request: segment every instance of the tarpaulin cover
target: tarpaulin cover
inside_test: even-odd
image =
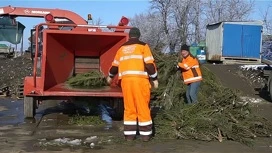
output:
[[[9,47],[5,44],[0,44],[0,48],[5,48],[5,49]]]
[[[19,22],[16,21],[14,24],[13,20],[8,17],[2,17],[4,18],[0,18],[0,41],[5,41],[9,42],[13,44],[19,44],[21,41],[23,34],[23,32],[25,28],[25,26]]]

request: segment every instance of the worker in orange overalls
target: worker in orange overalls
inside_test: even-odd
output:
[[[124,134],[126,140],[134,140],[137,132],[137,123],[138,125],[139,132],[143,141],[149,141],[152,135],[152,123],[151,114],[149,106],[150,98],[150,91],[151,85],[149,79],[151,79],[153,83],[154,88],[158,88],[157,72],[153,57],[148,44],[145,43],[139,40],[140,35],[140,29],[133,27],[129,33],[129,40],[121,46],[117,52],[109,72],[109,76],[107,78],[109,85],[112,81],[112,78],[118,73],[118,79],[121,80],[121,86],[123,94],[124,100]]]
[[[186,95],[187,101],[189,104],[193,104],[197,103],[197,95],[198,91],[202,78],[202,73],[200,68],[199,65],[198,59],[193,56],[189,51],[189,46],[185,45],[182,45],[181,50],[181,56],[182,60],[177,66],[178,69],[181,70],[183,79],[185,84],[187,85]]]

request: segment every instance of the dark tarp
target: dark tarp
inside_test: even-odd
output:
[[[19,44],[21,41],[23,34],[23,32],[25,28],[25,26],[19,22],[15,22],[11,19],[8,17],[4,17],[0,18],[0,41],[5,41],[9,42],[13,44]]]

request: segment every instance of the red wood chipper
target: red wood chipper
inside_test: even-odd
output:
[[[117,81],[116,77],[115,80],[111,86],[97,89],[75,89],[67,87],[64,83],[71,75],[80,73],[87,72],[93,69],[98,69],[106,75],[110,67],[116,53],[119,47],[128,40],[128,35],[124,30],[132,28],[128,26],[129,19],[123,16],[117,26],[99,26],[89,25],[88,22],[75,13],[66,10],[54,9],[28,8],[13,7],[9,6],[0,9],[3,10],[1,16],[9,16],[14,18],[18,16],[33,17],[44,17],[46,22],[40,24],[35,27],[35,53],[33,69],[33,76],[27,76],[24,81],[24,113],[25,117],[34,117],[39,101],[57,99],[65,99],[71,97],[98,97],[109,98],[107,99],[122,106],[122,95],[121,88],[117,85]],[[40,66],[40,73],[38,73],[37,63],[39,58],[41,59]],[[41,57],[37,57],[40,50],[42,50]],[[42,35],[40,35],[42,27],[47,27],[42,31]],[[40,38],[42,41],[42,45],[39,45]],[[88,18],[90,19],[90,14]]]

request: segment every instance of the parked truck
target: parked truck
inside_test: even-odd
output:
[[[39,17],[45,19],[45,23],[38,24],[35,28],[35,49],[33,71],[33,76],[27,76],[24,80],[24,113],[25,117],[34,117],[39,101],[58,99],[68,99],[71,97],[100,97],[108,100],[111,104],[117,108],[121,108],[123,104],[122,99],[122,93],[116,77],[112,84],[103,88],[85,89],[76,89],[68,87],[65,83],[70,76],[96,69],[100,70],[106,76],[116,53],[119,47],[128,40],[128,35],[124,30],[132,28],[128,26],[129,21],[127,17],[122,17],[118,25],[112,26],[88,25],[88,22],[75,13],[67,10],[56,9],[24,8],[7,6],[0,8],[1,11],[0,16],[8,16],[14,19],[19,16],[24,17]],[[38,52],[41,51],[41,61],[40,69],[41,73],[37,74]],[[59,22],[55,19],[64,19],[69,22]],[[43,30],[42,35],[39,35],[41,27],[45,27]],[[42,45],[37,45],[39,39],[42,39]],[[124,112],[122,108],[119,112]],[[113,29],[111,30],[102,30],[104,29]]]
[[[271,102],[272,100],[272,59],[262,59],[261,62],[266,65],[268,65],[262,68],[262,73],[261,73],[263,78],[265,78],[265,86],[266,84],[265,88],[269,95]]]
[[[267,94],[269,94],[270,99],[272,102],[272,55],[272,37],[270,36],[264,35],[263,37],[262,44],[261,61],[262,65],[259,66],[258,69],[261,70],[261,76],[264,80],[265,84],[265,87],[263,91],[267,92]]]

